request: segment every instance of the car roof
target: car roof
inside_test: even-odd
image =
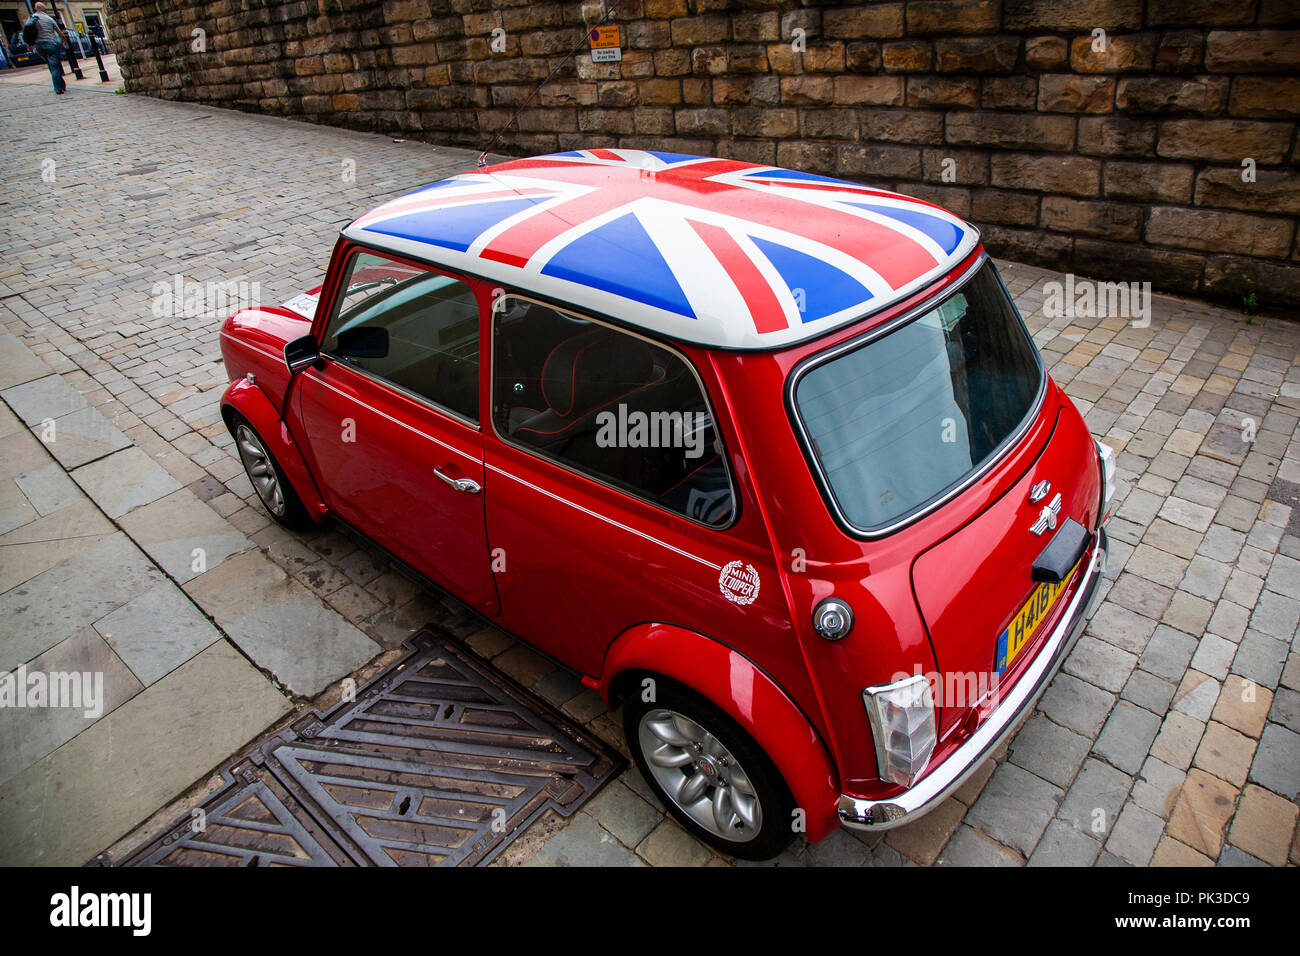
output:
[[[979,245],[975,227],[937,206],[881,189],[779,167],[657,151],[590,148],[516,160],[447,178],[384,204],[346,226],[342,234],[355,241],[432,262],[611,317],[650,333],[708,348],[771,349],[811,340],[889,306],[950,271]]]

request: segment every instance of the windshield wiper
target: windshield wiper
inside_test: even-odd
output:
[[[355,292],[363,291],[377,287],[386,284],[397,284],[398,280],[393,277],[386,277],[375,281],[365,282],[349,286],[344,295],[349,295]]]

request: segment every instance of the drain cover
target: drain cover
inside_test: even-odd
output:
[[[625,764],[620,755],[500,674],[451,638],[426,627],[407,641],[408,653],[327,714],[305,714],[270,741],[261,744],[226,768],[226,785],[163,835],[123,860],[124,866],[380,866],[485,865],[549,807],[567,818]]]

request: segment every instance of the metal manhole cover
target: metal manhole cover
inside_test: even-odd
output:
[[[619,754],[483,662],[452,638],[425,627],[408,641],[408,653],[357,691],[355,701],[344,701],[324,715],[313,711],[235,761],[224,772],[227,783],[195,811],[120,863],[125,866],[374,866],[485,865],[549,807],[567,818],[626,764]]]

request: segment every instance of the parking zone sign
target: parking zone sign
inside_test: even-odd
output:
[[[621,61],[621,45],[620,28],[617,24],[593,27],[589,34],[593,62],[616,62]]]

